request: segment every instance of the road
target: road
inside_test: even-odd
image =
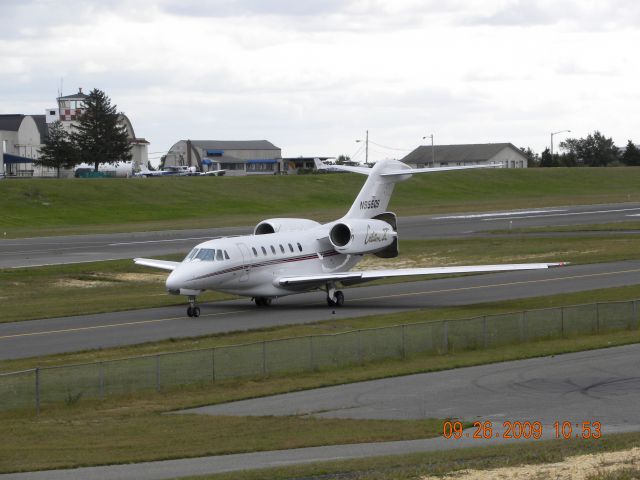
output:
[[[86,235],[0,240],[0,268],[11,268],[133,258],[142,256],[148,257],[188,251],[197,243],[214,237],[247,234],[253,231],[253,227],[228,227],[220,228],[115,234]],[[614,204],[561,207],[482,213],[420,216],[399,218],[399,232],[402,239],[422,239],[476,235],[489,230],[545,226],[593,224],[640,220],[640,203]]]
[[[638,284],[640,280],[640,260],[601,264],[579,265],[532,271],[518,271],[345,289],[345,307],[333,309],[327,307],[323,292],[314,292],[277,299],[270,308],[257,308],[247,299],[201,304],[202,314],[199,318],[186,318],[186,306],[179,306],[0,324],[0,359],[22,358],[88,349],[113,347],[174,338],[180,338],[285,325],[399,312],[422,308],[439,307],[507,300]]]
[[[640,430],[640,411],[637,407],[640,401],[640,344],[621,347],[486,365],[343,385],[202,408],[185,413],[237,415],[252,415],[315,414],[322,417],[379,418],[441,418],[454,417],[474,421],[492,421],[494,436],[490,439],[445,439],[441,437],[431,439],[305,448],[270,452],[260,452],[111,466],[107,466],[18,474],[0,475],[1,480],[64,480],[81,479],[120,480],[131,479],[154,480],[319,462],[485,446],[499,443],[508,444],[524,441],[503,438],[503,422],[520,420],[539,421],[543,424],[543,439],[555,437],[555,420],[572,422],[571,438],[582,433],[582,422],[601,421],[603,434]]]

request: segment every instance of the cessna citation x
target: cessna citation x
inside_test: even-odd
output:
[[[317,168],[328,170],[341,170],[363,174],[368,177],[351,208],[343,218],[324,224],[309,219],[279,218],[264,220],[256,226],[252,235],[218,238],[201,243],[194,247],[182,262],[177,262],[140,258],[133,259],[137,264],[172,271],[165,282],[169,293],[184,295],[189,298],[188,317],[199,317],[200,309],[196,304],[196,297],[207,289],[251,297],[257,306],[269,306],[273,298],[314,290],[325,290],[328,306],[343,306],[345,294],[337,288],[390,277],[458,273],[540,269],[561,265],[557,263],[539,263],[350,271],[367,253],[388,259],[398,256],[398,237],[396,215],[386,211],[396,182],[407,180],[415,173],[431,173],[472,168],[482,168],[487,166],[469,166],[414,169],[401,162],[393,160],[380,161],[372,168],[334,165],[328,166],[316,160]]]

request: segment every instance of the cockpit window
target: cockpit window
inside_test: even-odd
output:
[[[210,249],[200,249],[194,259],[196,260],[207,261],[213,261],[215,258],[215,254],[216,250]]]
[[[192,249],[190,253],[189,253],[185,259],[185,261],[189,261],[193,259],[193,257],[197,254],[199,250],[198,248],[193,248],[195,249]]]
[[[221,250],[217,250],[216,253],[216,260],[220,261],[224,260],[224,252]]]
[[[228,254],[226,250],[225,249],[224,254],[226,260],[230,260],[229,254]]]

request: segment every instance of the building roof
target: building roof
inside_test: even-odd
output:
[[[476,162],[489,160],[505,148],[511,148],[517,153],[524,157],[521,151],[511,143],[490,143],[486,144],[434,145],[436,161],[439,163],[446,162]],[[401,161],[414,164],[426,164],[433,163],[432,152],[432,148],[429,144],[418,147],[407,155]]]
[[[46,122],[46,115],[32,115],[37,127],[40,134],[41,142],[44,142],[48,135],[48,126]]]
[[[267,140],[251,140],[235,141],[213,140],[192,140],[191,143],[196,148],[216,150],[280,150],[280,149]]]
[[[58,100],[82,100],[88,97],[88,95],[82,92],[82,88],[79,88],[79,90],[77,93],[69,95],[58,97]]]
[[[26,115],[20,114],[4,114],[0,116],[0,131],[18,131],[21,124],[25,116]]]

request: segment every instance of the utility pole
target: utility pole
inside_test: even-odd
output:
[[[550,153],[553,158],[553,136],[560,133],[564,133],[566,132],[570,133],[572,131],[570,130],[561,130],[563,131],[552,132],[550,135]]]
[[[432,159],[433,165],[435,168],[435,157],[434,140],[434,136],[435,135],[431,134],[430,135],[422,137],[424,139],[429,138],[431,139],[432,155]]]
[[[368,135],[368,130],[366,130],[365,149],[365,165],[368,166],[368,142],[369,144]],[[357,143],[362,141],[363,140],[357,139],[356,140]]]

